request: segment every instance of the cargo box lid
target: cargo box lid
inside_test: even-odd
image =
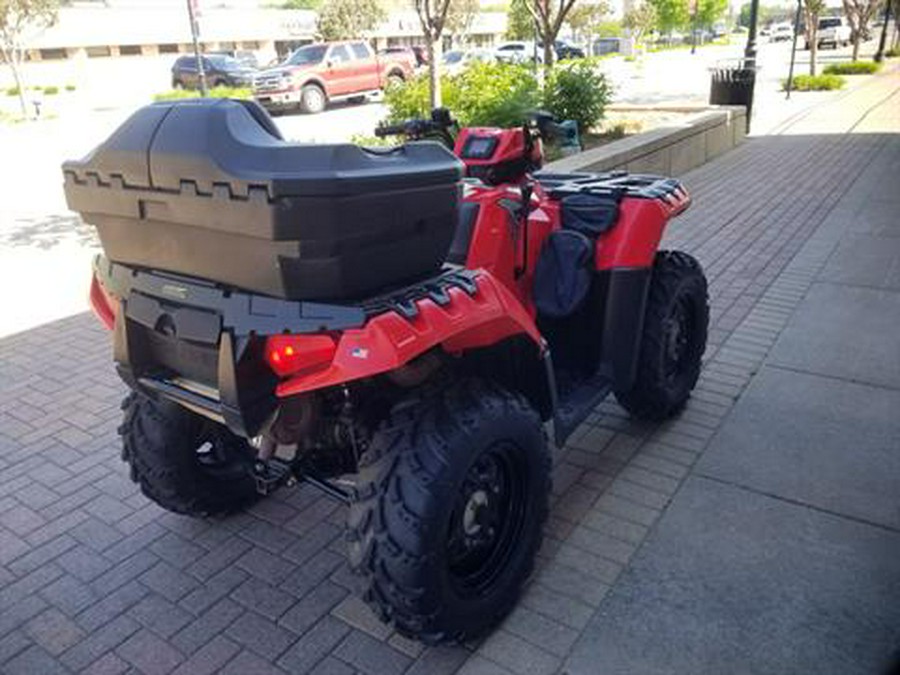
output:
[[[110,138],[82,160],[66,162],[62,168],[82,183],[91,177],[104,184],[122,182],[123,186],[177,192],[187,183],[194,184],[198,193],[212,194],[215,187],[227,187],[233,196],[247,197],[249,187],[265,187],[271,199],[295,196],[336,196],[397,189],[404,186],[412,188],[458,181],[462,175],[462,164],[442,144],[427,142],[412,143],[388,149],[367,149],[351,144],[302,144],[286,142],[254,114],[253,103],[226,99],[191,99],[147,105],[130,117]]]

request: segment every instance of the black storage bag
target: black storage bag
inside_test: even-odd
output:
[[[564,229],[552,233],[547,239],[543,247],[535,269],[533,292],[534,301],[540,315],[552,318],[562,318],[570,315],[582,305],[590,290],[593,271],[594,245],[592,240],[580,232]]]
[[[585,192],[566,196],[562,200],[562,222],[565,229],[577,231],[590,237],[596,237],[611,228],[615,223],[618,217],[618,204],[616,200],[606,195],[601,195]]]

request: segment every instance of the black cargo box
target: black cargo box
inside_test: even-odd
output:
[[[200,99],[150,105],[136,112],[108,139],[83,160],[64,163],[65,189],[68,206],[97,228],[106,255],[115,262],[184,274],[273,296],[299,300],[352,300],[435,271],[444,261],[456,227],[462,165],[448,150],[436,143],[413,143],[391,150],[368,150],[349,144],[324,145],[288,143],[282,140],[268,115],[252,103],[229,100]]]

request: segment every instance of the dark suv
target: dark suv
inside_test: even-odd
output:
[[[255,70],[243,64],[231,56],[219,54],[207,54],[202,56],[203,68],[208,85],[212,87],[221,86],[244,87],[251,87]],[[200,85],[196,56],[186,55],[178,58],[172,68],[172,88],[179,88],[198,89]]]

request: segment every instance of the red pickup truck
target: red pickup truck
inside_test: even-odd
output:
[[[254,98],[271,113],[297,108],[306,113],[320,113],[329,101],[359,98],[381,91],[390,83],[404,81],[412,75],[415,63],[413,55],[404,53],[378,54],[364,41],[350,41],[306,45],[294,51],[286,61],[276,67],[258,73],[253,81]]]

